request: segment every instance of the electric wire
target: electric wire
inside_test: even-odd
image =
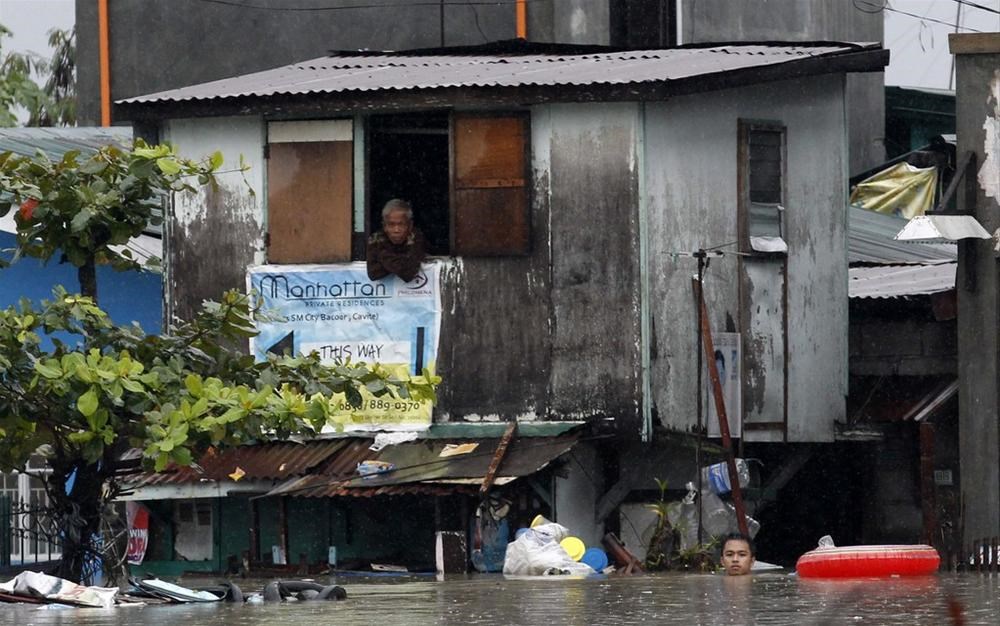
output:
[[[956,29],[960,29],[980,33],[984,31],[967,26],[957,25],[949,21],[923,16],[896,8],[890,5],[888,0],[883,0],[879,3],[874,0],[852,0],[854,8],[865,13],[873,14],[888,11],[926,21],[945,25]],[[969,0],[961,0],[962,4]]]
[[[987,6],[968,0],[951,0],[958,4],[981,10],[987,12],[995,14],[1000,16],[1000,10],[992,7]]]

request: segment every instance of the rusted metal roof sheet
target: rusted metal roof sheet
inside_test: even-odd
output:
[[[957,263],[952,262],[929,265],[898,265],[863,267],[853,267],[849,269],[849,298],[894,298],[933,294],[954,289]]]
[[[360,452],[343,461],[339,459],[321,472],[290,480],[272,490],[268,495],[289,495],[303,497],[390,495],[437,492],[444,489],[444,493],[475,492],[478,486],[474,479],[481,480],[487,472],[499,439],[478,439],[474,440],[424,440],[391,446],[363,458]],[[502,483],[540,471],[554,460],[571,450],[578,440],[578,435],[570,434],[558,437],[518,438],[511,443],[500,467],[497,482]],[[375,460],[392,464],[395,469],[387,473],[359,478],[356,467],[363,460]],[[478,444],[471,452],[454,456],[441,456],[446,447],[469,443]]]
[[[218,452],[211,451],[202,457],[196,466],[176,468],[157,473],[144,473],[129,481],[136,486],[183,484],[206,480],[219,481],[233,480],[229,475],[240,470],[244,473],[241,479],[256,480],[282,480],[307,473],[320,465],[342,450],[353,450],[353,445],[371,445],[371,439],[358,440],[354,439],[333,439],[298,443],[286,442],[241,446]]]
[[[452,55],[396,54],[323,57],[269,70],[121,100],[117,104],[133,105],[170,102],[188,102],[245,98],[356,92],[427,90],[446,88],[489,87],[631,85],[687,79],[818,58],[830,58],[854,52],[880,52],[880,44],[827,43],[807,44],[747,44],[651,50],[600,52],[581,54],[484,54]],[[874,60],[871,70],[882,69]],[[818,68],[810,73],[821,73],[824,69]]]

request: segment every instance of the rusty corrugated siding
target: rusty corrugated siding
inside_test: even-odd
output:
[[[410,493],[442,495],[477,491],[477,485],[457,482],[467,479],[481,479],[487,472],[499,440],[495,439],[467,439],[463,440],[423,440],[395,445],[378,452],[369,451],[370,440],[359,440],[341,449],[321,471],[305,476],[293,478],[271,491],[268,495],[289,495],[297,497],[399,495]],[[499,476],[515,478],[529,475],[540,470],[572,448],[578,440],[578,435],[571,434],[558,437],[520,438],[511,443],[500,467]],[[357,463],[372,459],[394,464],[395,471],[363,478],[357,475]],[[441,457],[442,451],[448,444],[478,443],[478,447],[469,454]]]
[[[840,43],[815,45],[789,44],[757,44],[579,54],[472,55],[423,55],[345,56],[323,57],[274,69],[121,100],[118,104],[135,104],[346,92],[395,91],[442,88],[583,85],[622,85],[683,79],[853,52],[879,50],[879,44]]]
[[[304,474],[317,467],[339,451],[357,444],[358,440],[345,438],[301,443],[282,442],[230,448],[220,452],[211,451],[202,456],[197,466],[173,468],[157,473],[144,473],[131,482],[144,486],[193,483],[205,480],[223,481],[230,480],[229,475],[239,468],[244,472],[244,479],[283,479]],[[365,448],[371,443],[371,439],[364,439]]]

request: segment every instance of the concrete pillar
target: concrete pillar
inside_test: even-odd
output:
[[[959,266],[957,279],[958,307],[959,434],[964,543],[1000,534],[1000,356],[998,340],[1000,329],[1000,277],[993,241],[966,239],[959,243]],[[1000,226],[1000,70],[1000,33],[954,35],[949,36],[951,51],[956,57],[956,89],[957,155],[972,151],[976,156],[975,169],[968,174],[975,193],[958,193],[959,209],[970,211],[991,234]]]

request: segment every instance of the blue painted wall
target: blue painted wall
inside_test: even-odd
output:
[[[162,327],[161,288],[161,274],[135,271],[119,272],[102,265],[97,271],[99,303],[115,323],[125,326],[136,320],[146,333],[159,333]],[[69,263],[60,263],[54,258],[47,265],[34,258],[23,258],[10,267],[0,270],[0,308],[5,308],[18,302],[19,298],[26,297],[36,303],[43,299],[50,298],[54,285],[61,284],[70,292],[79,292],[77,269]],[[5,259],[9,259],[16,242],[14,234],[0,231],[0,249]]]

